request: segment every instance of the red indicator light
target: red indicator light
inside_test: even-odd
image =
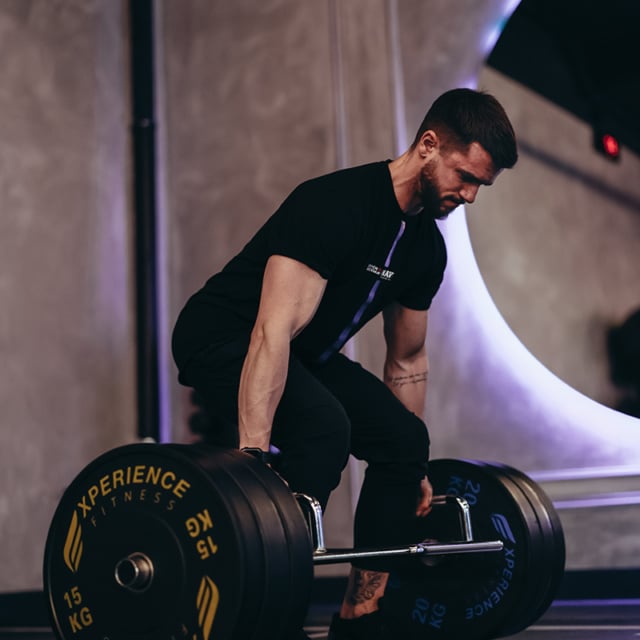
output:
[[[620,156],[621,148],[618,139],[613,135],[609,133],[604,133],[602,130],[594,129],[594,146],[596,150],[604,155],[612,161],[618,161]]]
[[[613,158],[617,158],[620,152],[619,144],[616,138],[609,134],[604,134],[602,137],[602,143],[603,149],[607,155]]]

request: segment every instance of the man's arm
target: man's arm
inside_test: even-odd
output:
[[[394,302],[384,310],[384,334],[387,347],[387,352],[384,367],[384,381],[398,399],[411,411],[424,420],[428,370],[428,358],[425,344],[428,318],[428,312],[412,310]],[[430,512],[433,493],[431,485],[425,476],[420,485],[422,496],[416,507],[416,515],[425,516]]]
[[[428,370],[428,359],[425,345],[428,315],[427,311],[415,311],[395,303],[384,309],[384,333],[387,349],[384,367],[384,381],[398,399],[412,412],[424,419]]]
[[[259,309],[241,375],[238,400],[239,416],[239,448],[252,447],[268,450],[274,414],[282,395],[286,381],[291,341],[311,320],[316,311],[325,289],[326,281],[318,273],[302,263],[287,257],[275,255],[269,258],[264,273]]]

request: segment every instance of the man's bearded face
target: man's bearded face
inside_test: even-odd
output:
[[[424,212],[433,219],[445,219],[458,206],[464,202],[462,199],[456,197],[450,192],[445,195],[445,191],[442,187],[438,174],[438,161],[432,158],[424,167],[420,175],[420,196]]]

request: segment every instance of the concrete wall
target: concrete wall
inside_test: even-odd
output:
[[[97,453],[136,438],[131,234],[127,4],[114,0],[0,0],[0,45],[5,71],[0,89],[0,119],[2,123],[0,247],[0,380],[0,479],[1,591],[39,588],[42,552],[47,526],[65,484]],[[168,0],[156,2],[158,27],[158,117],[165,396],[173,440],[188,440],[189,393],[179,387],[165,347],[170,327],[185,299],[232,256],[298,181],[339,167],[394,156],[407,143],[431,101],[443,90],[472,82],[480,71],[490,32],[501,22],[505,1],[458,1],[454,12],[450,0],[252,1]],[[593,482],[559,478],[558,470],[580,468],[604,479],[618,477],[615,493],[630,494],[639,447],[628,421],[568,388],[560,401],[547,398],[548,380],[536,369],[520,376],[513,365],[526,359],[519,347],[498,342],[500,316],[492,325],[479,313],[482,284],[475,263],[464,260],[471,250],[463,211],[442,226],[450,246],[451,265],[431,317],[429,342],[432,364],[428,409],[435,455],[498,459],[535,473],[564,505],[574,567],[629,566],[638,555],[631,538],[622,547],[612,539],[596,548],[576,534],[586,526],[615,522],[598,504]],[[361,469],[355,465],[346,471],[342,488],[332,497],[327,522],[331,545],[349,541],[351,511]],[[379,373],[382,355],[379,325],[374,323],[350,348],[355,356]],[[511,203],[501,199],[490,207],[496,220],[511,213]],[[618,519],[630,528],[638,518],[632,505]],[[622,307],[613,287],[607,303],[614,315]],[[501,234],[505,225],[493,224],[492,232]],[[507,184],[513,177],[507,172],[498,182]],[[540,187],[528,185],[531,200]],[[474,249],[482,243],[473,229]]]
[[[592,127],[499,73],[485,68],[478,83],[498,96],[508,110],[519,134],[520,160],[516,168],[498,180],[494,188],[483,190],[467,218],[474,254],[489,292],[510,327],[529,349],[551,371],[580,392],[601,403],[615,407],[621,392],[610,383],[605,339],[608,326],[619,323],[640,306],[640,293],[637,252],[640,245],[640,158],[625,148],[619,162],[612,162],[592,149]]]
[[[136,432],[129,178],[128,52],[123,2],[98,0],[1,0],[0,5],[0,54],[3,70],[0,85],[0,351],[0,592],[39,587],[45,536],[55,507],[68,483],[84,465],[103,451],[133,438]]]
[[[619,323],[640,305],[637,252],[640,245],[640,157],[626,149],[616,164],[592,150],[592,127],[493,70],[486,68],[480,74],[479,84],[496,95],[508,111],[519,135],[520,159],[516,169],[499,179],[491,189],[483,190],[467,216],[471,245],[488,292],[510,328],[534,356],[556,376],[577,391],[604,405],[615,407],[621,392],[610,383],[605,334],[610,325]],[[640,519],[637,469],[599,468],[607,458],[594,447],[578,465],[580,469],[535,474],[555,500],[566,530],[569,567],[601,566],[624,567],[634,564],[639,542],[633,534]],[[603,441],[610,439],[605,411],[600,423]],[[637,467],[638,446],[631,447],[628,462]],[[575,448],[568,437],[562,446],[567,453]],[[629,420],[630,429],[640,429],[640,420]],[[537,450],[546,452],[544,434]]]

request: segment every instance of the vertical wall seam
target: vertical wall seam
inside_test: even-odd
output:
[[[341,43],[341,28],[337,0],[328,0],[329,26],[329,38],[331,65],[331,77],[334,101],[335,124],[336,163],[338,170],[348,166],[349,160],[347,129],[346,100],[344,87],[345,85],[343,53]]]
[[[341,169],[346,168],[349,164],[350,159],[348,139],[348,132],[345,87],[345,76],[343,51],[341,41],[342,34],[341,21],[338,6],[338,0],[328,0],[329,28],[329,40],[331,63],[331,78],[333,91],[335,120],[336,168]],[[346,354],[351,360],[356,358],[356,346],[353,338],[347,342],[344,348]]]
[[[397,0],[387,0],[388,27],[391,77],[390,81],[392,89],[392,106],[394,114],[394,139],[397,155],[403,153],[409,146],[407,135],[406,116],[406,107],[404,93],[404,83],[399,21]]]
[[[162,12],[162,3],[157,0],[153,0],[153,27],[155,34],[155,52],[153,73],[155,78],[155,88],[154,105],[157,123],[156,130],[156,208],[157,230],[156,236],[157,248],[157,312],[159,369],[158,374],[159,396],[158,438],[161,443],[171,441],[173,433],[171,422],[172,410],[171,396],[172,360],[169,347],[171,331],[170,316],[170,276],[171,264],[169,246],[169,218],[167,188],[167,118],[166,91],[164,71],[164,24]]]

